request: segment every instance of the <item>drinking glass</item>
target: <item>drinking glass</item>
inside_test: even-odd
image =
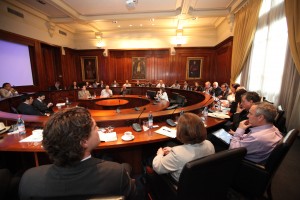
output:
[[[113,132],[114,128],[113,126],[108,126],[107,129],[108,134],[109,133]]]

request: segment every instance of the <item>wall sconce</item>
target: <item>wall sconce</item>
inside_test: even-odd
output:
[[[97,32],[95,33],[95,37],[97,40],[96,47],[99,48],[103,47],[103,43],[102,40],[103,34],[99,32]]]
[[[183,36],[183,29],[177,29],[176,32],[176,36]]]
[[[175,43],[178,45],[176,46],[180,46],[185,43],[183,35],[183,29],[177,29],[176,32],[176,36]]]

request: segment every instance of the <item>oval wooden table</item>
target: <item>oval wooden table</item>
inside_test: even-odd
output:
[[[155,153],[158,147],[162,145],[167,141],[173,140],[173,139],[155,132],[158,129],[163,126],[167,126],[168,125],[164,122],[153,123],[159,126],[158,128],[149,129],[148,131],[134,132],[130,126],[119,127],[115,127],[114,131],[117,135],[117,140],[110,142],[101,142],[98,146],[94,151],[95,152],[106,153],[113,156],[118,162],[126,162],[130,164],[133,168],[133,173],[137,174],[141,173],[141,165],[143,154],[147,154],[145,152]],[[45,151],[42,146],[41,142],[25,142],[23,143],[19,141],[31,135],[32,131],[32,128],[26,128],[26,135],[22,135],[16,134],[8,135],[7,133],[3,134],[4,138],[0,142],[0,152],[29,152],[33,153],[34,159],[34,163],[31,164],[34,166],[39,166],[39,158],[38,153],[43,155],[45,158]],[[208,129],[215,127],[224,123],[226,121],[220,119],[208,117],[206,123]],[[123,141],[121,138],[125,131],[131,131],[135,138],[130,141]]]
[[[95,151],[96,152],[104,152],[114,156],[118,162],[126,162],[132,165],[134,174],[137,174],[141,172],[141,160],[145,152],[155,153],[158,147],[171,138],[155,133],[156,128],[146,132],[134,132],[131,126],[133,122],[136,122],[139,115],[141,120],[143,119],[147,119],[149,112],[152,111],[154,118],[154,124],[161,126],[168,126],[165,122],[165,118],[173,118],[180,113],[181,109],[165,110],[169,106],[169,102],[164,101],[154,104],[152,100],[145,98],[145,96],[137,95],[127,95],[124,97],[120,95],[116,95],[111,98],[118,98],[130,101],[126,105],[133,107],[121,109],[121,113],[117,113],[113,110],[98,110],[88,106],[96,105],[95,102],[100,100],[100,98],[74,101],[71,105],[63,106],[62,109],[74,106],[82,106],[87,107],[99,127],[105,127],[109,125],[116,127],[115,130],[117,134],[117,141],[109,142],[101,142]],[[38,154],[46,154],[40,143],[21,143],[19,142],[24,136],[4,134],[4,138],[0,142],[0,151],[5,152],[32,152],[34,155],[34,161],[36,166],[39,165],[39,158]],[[210,95],[188,91],[180,91],[188,97],[188,101],[193,102],[187,106],[182,108],[183,112],[192,112],[199,114],[202,108],[211,104],[213,100]],[[36,126],[42,126],[50,118],[46,116],[38,116],[22,115],[27,127],[27,137],[31,134],[32,128]],[[0,119],[7,124],[14,122],[17,120],[18,115],[1,110],[0,113]],[[208,117],[207,122],[207,128],[210,129],[219,125],[226,121]],[[125,131],[132,131],[135,138],[131,141],[123,141],[121,137]],[[133,109],[136,105],[141,110],[139,111]],[[5,103],[8,101],[6,100],[0,102],[0,103]],[[8,159],[15,159],[8,156]],[[142,114],[140,113],[146,108]]]

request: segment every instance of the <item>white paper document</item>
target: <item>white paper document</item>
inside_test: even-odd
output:
[[[208,116],[221,119],[230,118],[230,116],[220,112],[215,112],[213,113],[208,113]]]
[[[42,133],[41,135],[31,135],[19,141],[20,142],[41,142],[43,139]]]
[[[102,131],[98,131],[99,136],[100,140],[101,141],[108,142],[112,141],[116,141],[117,139],[117,137],[116,132],[104,133]]]
[[[164,135],[172,138],[176,138],[176,129],[172,129],[168,127],[164,126],[161,127],[161,128],[155,131],[156,133]]]

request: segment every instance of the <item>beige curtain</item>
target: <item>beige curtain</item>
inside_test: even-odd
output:
[[[236,13],[235,18],[234,38],[233,41],[232,59],[231,72],[231,83],[234,83],[236,79],[239,75],[241,71],[247,57],[249,53],[255,33],[260,9],[263,0],[249,0],[246,6]]]
[[[285,111],[286,120],[286,124],[288,131],[294,128],[300,130],[300,103],[299,105],[300,99],[300,76],[296,68],[292,58],[291,53],[289,50],[287,50],[286,59],[283,76],[281,89],[279,99],[279,104],[282,105],[282,106]]]
[[[300,1],[298,0],[285,0],[285,10],[288,28],[288,30],[289,42],[292,56],[297,69],[299,74],[300,74]]]

